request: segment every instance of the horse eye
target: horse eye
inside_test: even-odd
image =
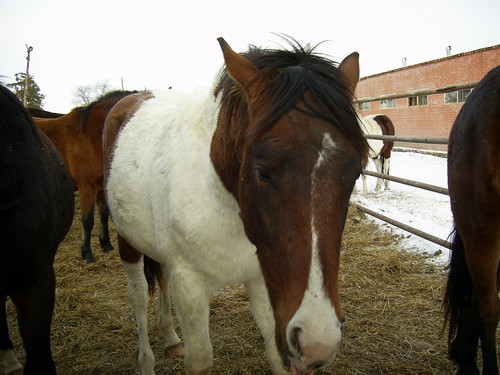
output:
[[[266,170],[262,168],[257,167],[256,169],[258,178],[262,181],[266,183],[272,183],[272,179],[270,173]]]

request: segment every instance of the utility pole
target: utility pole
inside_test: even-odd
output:
[[[34,47],[30,46],[25,45],[27,50],[27,59],[26,57],[27,63],[25,81],[24,94],[24,98],[23,102],[26,107],[27,101],[27,94],[29,79],[29,71],[30,55],[31,51],[32,53],[33,48]]]

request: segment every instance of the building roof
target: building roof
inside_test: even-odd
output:
[[[442,58],[432,60],[425,62],[415,64],[387,71],[371,75],[360,78],[362,80],[374,77],[383,75],[389,73],[410,69],[425,65],[429,65],[434,63],[457,58],[477,53],[496,49],[500,49],[500,44],[492,46],[483,48],[471,51],[444,57]]]

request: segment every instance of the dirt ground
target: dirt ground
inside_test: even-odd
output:
[[[333,365],[315,374],[419,374],[452,374],[455,367],[447,360],[446,335],[440,336],[443,321],[440,309],[446,276],[443,268],[432,265],[423,258],[399,248],[399,239],[381,230],[361,213],[351,209],[344,234],[340,276],[341,300],[346,318],[346,328],[343,348]],[[116,250],[107,254],[102,253],[97,241],[98,221],[93,234],[93,247],[97,262],[90,265],[83,262],[80,257],[81,230],[79,209],[77,210],[72,229],[59,249],[55,264],[57,279],[56,304],[52,328],[52,351],[59,375],[107,375],[138,374],[137,359],[137,337],[133,314],[127,298],[126,286],[127,280]],[[237,285],[223,290],[212,298],[211,311],[211,333],[215,359],[212,374],[271,374],[265,356],[263,343],[249,310],[248,302],[243,288]],[[162,337],[157,327],[156,300],[151,299],[149,317],[151,343],[156,359],[156,374],[184,374],[182,360],[168,358],[163,353]],[[12,336],[19,357],[24,361],[24,355],[17,331],[14,310],[9,300],[8,313]]]

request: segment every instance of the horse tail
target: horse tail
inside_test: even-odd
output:
[[[145,255],[144,256],[144,272],[148,285],[148,290],[150,295],[154,294],[156,287],[156,282],[161,283],[162,271],[159,263]]]
[[[460,319],[465,307],[470,304],[473,297],[473,286],[470,274],[466,263],[463,240],[455,227],[452,234],[453,238],[452,243],[452,251],[448,277],[443,303],[445,321],[443,326],[444,330],[449,323],[448,338],[448,343],[453,340],[457,331]]]

